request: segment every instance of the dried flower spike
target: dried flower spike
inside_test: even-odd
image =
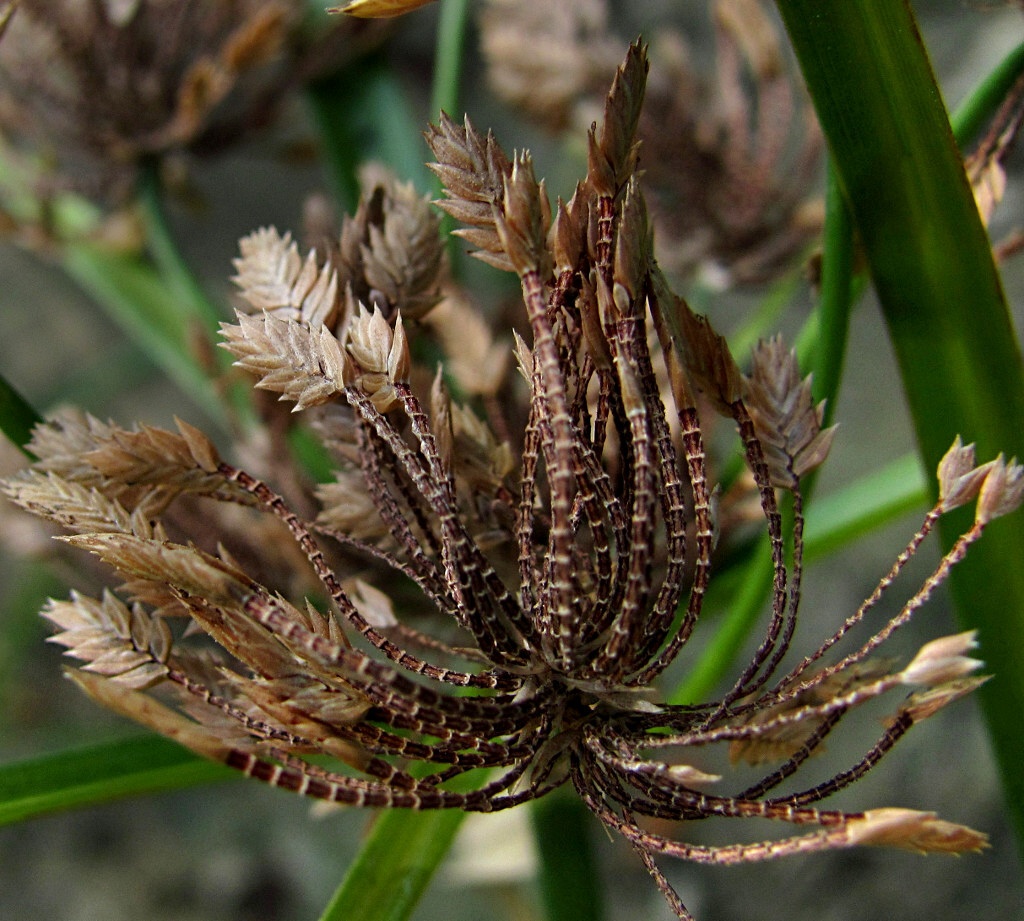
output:
[[[777,339],[761,345],[745,378],[722,337],[672,291],[651,256],[651,228],[639,183],[637,133],[647,74],[646,48],[632,45],[607,97],[604,124],[590,133],[590,169],[555,217],[525,152],[509,160],[493,138],[446,118],[428,134],[450,212],[485,260],[519,276],[523,308],[513,337],[474,333],[476,354],[490,356],[497,342],[514,341],[520,382],[504,362],[489,374],[459,374],[471,403],[454,402],[438,369],[419,364],[406,336],[428,336],[432,322],[403,324],[402,306],[388,294],[365,303],[356,292],[380,249],[389,222],[419,208],[375,183],[342,234],[331,269],[301,258],[287,236],[264,230],[246,239],[235,270],[253,309],[223,327],[225,346],[257,383],[306,411],[340,467],[314,523],[260,479],[225,460],[193,427],[129,431],[85,417],[61,419],[39,429],[31,446],[39,463],[4,486],[13,501],[73,532],[64,540],[111,565],[125,582],[96,600],[78,593],[43,610],[60,631],[52,638],[83,664],[70,675],[96,700],[264,783],[326,801],[356,806],[489,812],[516,806],[570,784],[593,814],[631,843],[679,919],[692,917],[656,862],[664,856],[724,865],[866,844],[951,853],[979,850],[985,836],[927,813],[891,808],[847,812],[818,805],[874,768],[910,728],[980,685],[972,633],[932,641],[904,666],[874,653],[924,604],[993,518],[1021,504],[1024,476],[1016,463],[977,464],[958,440],[938,470],[942,497],[873,593],[793,668],[782,669],[796,633],[803,560],[801,475],[824,460],[831,437],[790,352]],[[693,705],[675,705],[660,680],[697,628],[709,582],[717,527],[697,393],[733,422],[759,498],[771,554],[770,605],[762,641],[720,697]],[[882,697],[897,698],[879,735],[862,757],[826,779],[800,782],[800,768],[856,709]],[[889,619],[872,619],[944,512],[976,499],[976,521]],[[657,831],[667,821],[746,818],[795,825],[794,833],[760,843],[692,845]],[[735,786],[704,768],[704,749],[720,744],[751,766],[772,762],[758,781]],[[775,489],[792,492],[794,526],[787,542]],[[852,628],[871,619],[867,640],[834,656]],[[453,790],[448,782],[481,767],[489,772],[474,788]],[[464,337],[444,334],[440,344],[459,351]],[[343,296],[332,310],[335,271]]]

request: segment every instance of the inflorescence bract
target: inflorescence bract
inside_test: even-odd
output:
[[[607,97],[603,124],[590,132],[587,177],[553,212],[527,152],[508,157],[492,136],[444,117],[427,134],[449,213],[481,259],[520,278],[525,317],[513,342],[494,336],[466,300],[446,296],[439,219],[411,189],[386,178],[374,183],[328,253],[303,260],[291,238],[263,229],[244,240],[235,278],[248,305],[222,333],[236,364],[308,417],[339,465],[336,481],[319,488],[319,516],[280,496],[262,480],[224,460],[196,428],[125,430],[86,416],[64,416],[36,430],[33,467],[5,484],[14,501],[73,532],[63,539],[111,564],[126,580],[118,591],[51,602],[42,613],[61,630],[52,638],[85,665],[68,673],[94,698],[197,752],[274,786],[345,805],[491,812],[531,801],[569,783],[599,820],[629,840],[680,918],[691,917],[655,862],[661,854],[721,865],[868,843],[952,853],[981,849],[985,836],[927,813],[891,808],[845,813],[816,805],[871,770],[909,728],[980,685],[971,633],[932,641],[904,666],[871,655],[924,603],[991,519],[1015,509],[1024,493],[1022,469],[1000,459],[976,467],[972,449],[955,443],[939,468],[940,500],[876,590],[827,640],[787,670],[782,665],[795,631],[802,567],[801,479],[827,455],[831,437],[790,352],[777,339],[760,345],[745,376],[720,335],[672,291],[651,256],[651,234],[639,180],[637,132],[647,73],[645,48],[632,45]],[[763,510],[774,572],[767,629],[755,653],[719,700],[673,705],[657,682],[692,636],[711,575],[717,525],[698,408],[732,419]],[[827,654],[873,611],[942,513],[976,501],[975,522],[901,608],[858,647],[838,658]],[[889,692],[903,692],[880,736],[860,761],[821,783],[780,793],[848,712]],[[729,846],[694,846],[652,831],[649,819],[693,819],[759,817],[799,826],[797,835]],[[697,748],[725,742],[735,760],[776,763],[759,781],[733,793],[708,793],[720,779],[699,768]],[[786,540],[778,492],[791,492],[794,526]],[[476,788],[453,790],[447,781],[471,771]],[[448,377],[425,366],[440,350]]]

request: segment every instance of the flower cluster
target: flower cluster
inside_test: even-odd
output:
[[[725,286],[763,283],[786,271],[819,235],[823,209],[814,192],[823,146],[817,122],[786,52],[782,31],[764,0],[716,0],[709,6],[713,22],[714,80],[705,82],[695,69],[696,48],[670,22],[662,25],[652,43],[652,76],[638,130],[645,149],[643,182],[657,234],[657,256],[669,275],[699,275],[706,284]],[[590,123],[603,97],[605,75],[616,63],[622,41],[616,34],[609,0],[566,0],[554,9],[510,0],[486,0],[480,18],[481,40],[489,81],[496,94],[556,130]]]
[[[200,153],[220,149],[270,121],[287,95],[285,90],[338,65],[366,42],[350,24],[341,26],[348,34],[331,46],[306,26],[302,4],[280,0],[223,0],[215,3],[184,0],[25,0],[5,6],[0,47],[0,121],[6,146],[11,145],[55,170],[49,182],[115,201],[129,192],[140,165],[185,151]]]
[[[336,482],[319,487],[320,514],[301,514],[266,482],[224,459],[205,435],[182,421],[177,433],[144,427],[131,431],[84,416],[66,416],[36,430],[33,468],[5,483],[14,501],[71,531],[64,540],[112,565],[125,581],[117,591],[51,602],[42,613],[60,629],[53,639],[85,665],[68,673],[95,699],[201,754],[275,786],[350,806],[497,811],[571,785],[596,817],[629,840],[680,919],[691,917],[655,861],[662,855],[720,865],[864,844],[950,852],[979,850],[985,836],[927,813],[890,807],[850,813],[817,805],[870,771],[911,727],[979,686],[971,633],[932,641],[904,665],[872,655],[925,602],[992,519],[1016,509],[1024,496],[1024,470],[1002,458],[977,466],[972,449],[956,442],[939,467],[940,500],[872,595],[828,637],[792,666],[783,665],[796,629],[803,557],[801,479],[825,459],[832,437],[791,354],[776,339],[760,345],[745,375],[721,336],[672,291],[651,254],[651,227],[638,179],[638,129],[647,76],[646,48],[634,44],[616,73],[600,125],[588,134],[588,171],[570,201],[551,206],[527,152],[508,157],[493,136],[445,118],[427,133],[448,212],[482,260],[519,276],[523,312],[513,339],[495,338],[464,298],[445,298],[438,220],[410,189],[386,178],[371,184],[334,245],[303,260],[291,238],[265,229],[243,240],[235,278],[248,305],[222,333],[236,364],[307,417],[338,463]],[[773,568],[766,632],[752,657],[718,700],[675,704],[662,679],[698,624],[713,565],[717,525],[700,415],[731,419],[760,500]],[[898,611],[842,656],[834,648],[874,613],[941,515],[975,501],[975,522]],[[900,696],[879,737],[858,763],[807,787],[791,780],[851,710],[893,693]],[[728,846],[691,845],[653,830],[651,819],[763,818],[798,827],[797,835]],[[773,763],[761,779],[730,792],[707,791],[723,779],[700,768],[703,749],[720,743],[749,764]],[[779,493],[792,496],[794,527],[785,535]],[[431,358],[448,351],[444,370],[434,375]]]

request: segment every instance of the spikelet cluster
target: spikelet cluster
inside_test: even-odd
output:
[[[588,171],[570,200],[551,204],[526,152],[508,156],[491,134],[445,117],[427,133],[448,211],[479,259],[518,277],[523,311],[515,330],[492,332],[465,294],[446,296],[437,217],[409,188],[386,178],[367,180],[361,202],[332,245],[304,258],[290,237],[265,228],[242,240],[235,278],[246,306],[223,330],[223,343],[240,369],[308,419],[337,464],[336,480],[293,502],[221,455],[208,437],[182,421],[176,433],[68,415],[38,429],[30,448],[39,461],[3,487],[14,502],[66,528],[64,540],[114,568],[123,583],[95,599],[76,593],[43,609],[67,653],[81,664],[68,674],[98,701],[258,780],[316,798],[353,806],[496,812],[570,786],[601,822],[628,839],[680,920],[691,917],[656,861],[664,856],[722,865],[867,844],[951,853],[980,849],[985,836],[925,812],[895,808],[843,811],[819,803],[873,769],[910,728],[982,684],[973,633],[934,640],[903,664],[874,654],[929,597],[993,518],[1012,512],[1024,497],[1024,470],[1002,458],[982,464],[957,440],[938,469],[940,500],[870,598],[792,667],[782,665],[795,637],[803,558],[801,480],[825,460],[832,438],[791,353],[777,339],[760,344],[745,375],[720,334],[673,292],[653,257],[651,225],[640,183],[640,131],[648,65],[645,47],[631,45],[588,137]],[[709,414],[729,419],[760,502],[773,570],[765,632],[755,652],[718,699],[687,706],[672,703],[661,680],[697,628],[713,568],[717,524],[703,436]],[[853,710],[884,697],[896,703],[864,758],[824,781],[800,783],[800,769]],[[973,502],[975,521],[919,588],[907,590],[897,613],[879,622],[878,601],[895,593],[910,558],[944,513]],[[760,843],[692,845],[655,830],[651,820],[769,819],[793,831]],[[704,748],[717,745],[765,773],[737,790],[700,767]],[[792,493],[795,524],[787,541],[778,502]],[[863,622],[870,638],[851,648],[846,634]],[[421,356],[442,354],[442,371]]]

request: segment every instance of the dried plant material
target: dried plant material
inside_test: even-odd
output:
[[[452,423],[453,443],[452,454],[454,467],[460,478],[473,492],[489,496],[495,495],[506,484],[506,479],[514,472],[515,462],[509,442],[499,442],[491,429],[467,407],[451,404],[450,409]]]
[[[511,355],[507,341],[495,340],[493,330],[479,309],[461,297],[447,297],[429,314],[429,322],[447,356],[446,369],[458,383],[462,392],[470,396],[495,397],[506,379]]]
[[[656,322],[664,322],[668,341],[662,344],[676,353],[697,386],[722,414],[731,415],[733,406],[740,400],[743,389],[743,377],[724,337],[715,331],[706,317],[693,312],[683,299],[673,295],[670,303],[657,305]]]
[[[581,96],[602,92],[608,76],[619,62],[620,46],[609,34],[607,4],[601,0],[570,0],[554,5],[540,5],[512,0],[491,0],[480,7],[482,51],[488,63],[488,80],[495,91],[519,110],[532,112],[550,127],[567,127],[572,121],[576,103]]]
[[[124,431],[111,422],[105,423],[89,414],[73,409],[63,409],[44,425],[36,427],[28,447],[34,456],[38,458],[37,469],[57,474],[63,478],[88,486],[107,486],[112,482],[100,473],[85,457],[105,445],[110,443],[118,432]],[[119,484],[122,490],[125,484]]]
[[[338,472],[335,482],[320,485],[317,489],[317,497],[322,507],[316,520],[318,525],[345,535],[350,538],[361,541],[377,541],[389,534],[387,527],[380,517],[372,496],[366,491],[362,473],[358,471]]]
[[[1016,463],[1016,457],[1007,464],[1001,454],[993,463],[980,489],[977,508],[976,521],[982,525],[994,519],[1015,511],[1024,499],[1024,467]]]
[[[975,467],[975,452],[973,443],[965,446],[958,435],[953,444],[940,461],[937,473],[939,485],[939,495],[944,510],[951,510],[975,499],[988,473],[989,465]]]
[[[385,593],[361,580],[357,579],[354,583],[350,595],[354,604],[362,617],[376,629],[387,629],[397,626],[399,622],[395,615],[391,600]]]
[[[624,61],[617,70],[605,102],[604,118],[599,132],[596,128],[589,134],[587,182],[599,196],[617,196],[636,170],[640,144],[637,134],[647,83],[648,64],[647,49],[638,42],[631,45]]]
[[[61,631],[56,638],[84,667],[71,676],[99,702],[255,779],[323,801],[354,806],[495,812],[571,785],[597,818],[630,842],[678,918],[691,917],[655,861],[667,856],[725,865],[866,843],[948,853],[979,849],[984,836],[925,813],[888,809],[852,813],[818,805],[877,766],[911,727],[981,685],[970,634],[933,641],[902,667],[875,653],[928,599],[993,518],[1020,504],[1024,477],[1014,461],[978,464],[958,440],[939,468],[942,497],[870,597],[792,669],[782,669],[796,632],[803,562],[801,475],[825,458],[829,437],[792,356],[777,340],[762,345],[745,380],[722,337],[675,294],[653,258],[651,222],[637,171],[648,49],[631,45],[606,97],[605,122],[589,132],[589,172],[553,214],[527,152],[508,160],[492,137],[445,119],[429,134],[450,210],[485,260],[520,276],[521,310],[508,331],[495,336],[478,320],[448,331],[469,308],[466,302],[423,323],[408,321],[404,307],[428,310],[438,284],[421,200],[389,179],[367,175],[359,208],[324,254],[329,271],[273,230],[250,236],[235,268],[254,309],[222,327],[226,346],[242,368],[314,418],[314,429],[339,465],[335,482],[319,488],[320,509],[292,482],[296,502],[222,457],[203,434],[181,422],[177,434],[144,427],[132,432],[82,416],[37,430],[38,465],[5,484],[16,501],[72,530],[64,545],[87,550],[118,572],[120,596],[52,602],[44,613]],[[771,554],[770,606],[762,640],[723,695],[695,706],[667,703],[659,681],[697,629],[710,580],[718,523],[697,392],[732,421],[758,499]],[[922,583],[860,646],[834,659],[830,651],[889,594],[942,514],[975,499],[977,519]],[[850,766],[802,783],[799,770],[864,703],[899,697],[874,744]],[[650,821],[714,819],[758,818],[799,826],[801,833],[750,844],[697,846],[649,831]],[[702,767],[703,750],[717,744],[751,766],[773,762],[754,783],[734,784]],[[444,379],[455,354],[497,366]],[[321,305],[336,271],[341,303],[329,326]],[[786,534],[775,487],[792,489],[792,532]],[[455,791],[447,782],[483,768],[487,778]],[[770,44],[743,46],[770,70]],[[520,380],[499,351],[511,340]],[[329,770],[318,755],[341,759],[345,770]]]
[[[971,184],[982,221],[986,226],[990,224],[995,211],[1004,196],[1006,188],[1006,172],[1004,164],[1012,151],[1024,120],[1024,80],[1018,78],[1007,93],[1005,99],[994,116],[990,127],[974,151],[965,158],[964,168]]]
[[[950,681],[911,695],[900,708],[890,725],[894,725],[906,719],[916,722],[929,718],[950,704],[971,693],[989,680],[988,675],[970,678],[962,678]]]
[[[355,214],[344,219],[337,247],[331,254],[341,273],[342,280],[354,300],[379,308],[389,319],[399,310],[409,320],[418,320],[426,316],[440,298],[437,285],[443,262],[443,244],[440,234],[440,219],[431,206],[428,196],[420,196],[411,183],[400,183],[390,172],[372,163],[360,171],[361,197]]]
[[[282,319],[294,320],[315,328],[332,325],[338,306],[338,274],[330,267],[318,268],[315,252],[310,252],[305,261],[300,258],[297,245],[287,233],[282,238],[274,228],[263,228],[240,240],[241,257],[233,261],[236,273],[233,280],[240,289],[242,297],[258,312],[266,311]]]
[[[9,482],[7,489],[16,502],[76,530],[88,530],[84,522],[120,521],[108,500],[117,500],[117,507],[143,522],[147,515],[157,515],[175,496],[184,493],[207,494],[230,493],[233,489],[218,472],[219,456],[211,441],[196,428],[178,419],[179,434],[145,425],[132,432],[89,416],[66,412],[34,430],[31,446],[38,459],[34,472]],[[237,501],[248,502],[247,496],[235,493]]]
[[[431,126],[426,135],[427,142],[437,162],[428,165],[440,179],[447,199],[435,203],[458,221],[469,226],[454,232],[478,249],[473,254],[478,258],[500,269],[512,271],[513,267],[502,246],[496,227],[496,215],[500,216],[505,194],[505,182],[512,172],[512,164],[489,131],[483,138],[473,127],[467,116],[461,129],[446,113],[442,113],[438,127]]]
[[[61,602],[51,600],[43,610],[41,615],[60,629],[49,641],[66,647],[65,654],[86,663],[83,669],[113,680],[127,687],[141,690],[158,683],[166,677],[166,663],[172,644],[171,632],[163,618],[149,616],[138,606],[130,609],[108,591],[98,600],[73,592],[69,601]]]
[[[24,509],[76,532],[106,532],[135,533],[150,529],[147,515],[160,510],[142,503],[136,511],[142,514],[132,514],[120,503],[105,496],[95,488],[88,488],[53,474],[44,474],[38,471],[28,471],[4,484],[4,491],[11,500]]]
[[[344,356],[340,343],[326,325],[315,329],[292,319],[280,319],[270,313],[254,316],[237,313],[238,325],[221,324],[225,342],[221,344],[237,358],[235,365],[259,377],[256,386],[281,394],[281,399],[295,401],[294,412],[329,401],[344,389]]]
[[[824,208],[815,190],[824,146],[812,110],[799,85],[796,68],[784,53],[781,27],[766,3],[756,0],[717,0],[711,7],[715,37],[714,74],[698,73],[687,40],[669,24],[660,24],[651,51],[652,75],[637,134],[643,145],[643,184],[656,228],[658,259],[667,272],[683,275],[699,273],[706,285],[762,284],[785,270],[819,235]],[[486,0],[480,19],[482,45],[490,83],[504,98],[551,126],[577,129],[590,123],[602,105],[605,83],[614,63],[607,50],[626,38],[612,34],[608,0],[571,0],[554,10],[512,0]],[[549,43],[558,43],[558,53],[543,54]]]
[[[754,351],[750,376],[744,378],[746,404],[764,450],[765,458],[773,485],[791,490],[800,477],[817,467],[826,459],[836,427],[821,430],[825,403],[814,405],[811,394],[811,380],[809,376],[801,381],[794,351],[786,350],[780,336],[760,343]]]
[[[112,431],[110,437],[97,444],[94,450],[82,455],[104,477],[131,485],[150,484],[172,485],[181,490],[191,487],[201,488],[211,481],[223,480],[216,474],[220,459],[211,441],[197,429],[179,420],[180,435],[149,426],[143,426],[136,432]]]
[[[402,15],[434,1],[435,0],[354,0],[344,6],[328,8],[328,12],[335,13],[343,13],[351,16],[363,18],[388,18]]]
[[[359,314],[353,318],[348,330],[345,348],[352,361],[346,366],[349,370],[346,383],[363,391],[380,412],[387,412],[399,405],[400,399],[393,386],[397,383],[408,381],[410,359],[401,316],[397,316],[394,330],[375,306],[372,313],[360,304]]]
[[[987,846],[987,836],[966,827],[941,820],[933,813],[904,809],[886,808],[866,811],[862,818],[850,820],[845,827],[851,844],[864,844],[893,847],[924,853],[934,852],[955,853],[979,852]]]
[[[903,678],[892,678],[892,663],[882,660],[873,660],[858,666],[854,666],[802,690],[787,689],[786,700],[779,705],[755,710],[736,724],[744,730],[729,744],[729,758],[732,763],[741,762],[755,766],[767,763],[777,763],[793,757],[822,751],[816,736],[827,729],[834,716],[830,703],[842,699],[847,710],[873,699],[890,688]]]
[[[515,158],[510,176],[506,177],[502,205],[494,210],[495,229],[502,248],[507,255],[512,268],[521,276],[531,272],[545,278],[551,273],[551,261],[547,249],[547,235],[551,220],[550,206],[542,181],[538,183],[534,176],[532,162],[528,154],[524,153]]]
[[[282,84],[298,71],[301,11],[289,3],[239,0],[214,4],[189,0],[183,3],[151,0],[130,4],[81,3],[76,0],[23,0],[0,50],[0,91],[5,134],[57,161],[63,181],[94,194],[119,196],[127,190],[141,161],[185,149],[202,150],[220,146],[269,119],[280,98]]]
[[[985,663],[964,654],[977,647],[976,631],[969,631],[959,634],[945,637],[929,642],[922,647],[915,657],[901,673],[902,680],[909,685],[936,685],[954,681],[962,678],[981,667]]]

